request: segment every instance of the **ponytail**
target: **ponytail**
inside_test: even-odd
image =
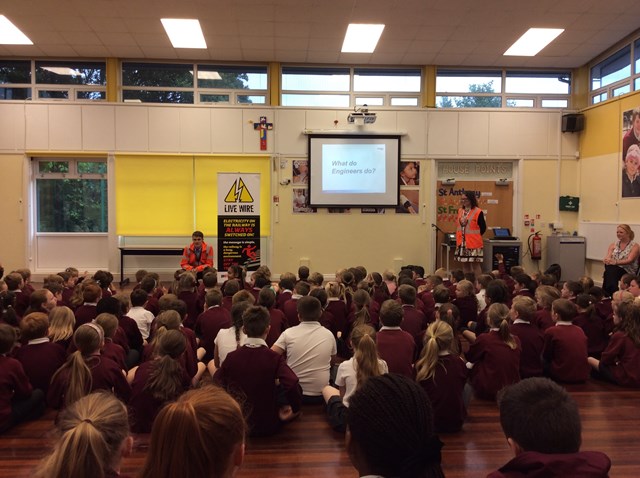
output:
[[[517,349],[517,343],[513,335],[510,333],[508,319],[503,319],[499,326],[499,334],[502,340],[512,349]]]
[[[517,342],[510,332],[508,319],[509,315],[509,308],[505,305],[501,303],[493,303],[489,308],[487,314],[489,324],[491,328],[498,328],[498,333],[501,339],[512,349],[517,349]]]
[[[379,359],[375,339],[375,329],[368,325],[359,325],[353,329],[351,336],[351,340],[355,350],[354,357],[356,372],[357,389],[370,377],[381,375]]]
[[[416,378],[418,382],[431,379],[435,376],[436,368],[439,362],[440,352],[450,351],[454,340],[453,328],[445,321],[440,320],[431,324],[427,329],[424,340],[424,346],[420,358],[416,364],[417,373]]]
[[[182,383],[182,366],[177,359],[184,353],[186,346],[186,339],[180,330],[169,330],[164,332],[158,340],[156,349],[157,353],[157,357],[154,362],[153,368],[144,387],[145,390],[149,391],[154,398],[162,402],[170,401],[175,399],[180,395],[183,390]]]
[[[110,467],[117,466],[123,442],[129,435],[129,429],[127,411],[123,403],[110,393],[98,392],[81,398],[61,412],[57,423],[60,437],[50,455],[43,460],[36,470],[34,478],[64,477],[69,478],[83,478],[88,476],[103,478],[113,471]]]

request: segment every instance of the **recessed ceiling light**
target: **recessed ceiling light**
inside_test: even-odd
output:
[[[530,28],[527,32],[520,37],[504,54],[504,56],[534,56],[544,48],[562,33],[565,29],[539,28]]]
[[[85,73],[78,71],[78,70],[66,67],[62,67],[42,66],[41,69],[48,71],[57,75],[77,77],[81,77],[83,78],[86,76]]]
[[[0,44],[25,45],[33,45],[33,42],[21,31],[8,19],[4,15],[0,15]]]
[[[341,51],[344,53],[372,53],[375,49],[383,30],[385,26],[384,24],[349,24],[345,37]]]
[[[216,71],[212,71],[198,70],[197,74],[197,78],[200,80],[220,80],[222,79],[220,74]],[[192,76],[193,75],[193,71],[191,71]]]
[[[206,49],[207,47],[199,21],[196,19],[160,19],[174,48],[183,48]]]

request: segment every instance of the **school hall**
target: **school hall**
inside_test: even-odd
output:
[[[521,263],[528,272],[547,269],[547,239],[555,229],[587,238],[584,273],[600,283],[604,268],[602,260],[620,222],[640,232],[639,199],[622,196],[622,135],[629,127],[625,113],[640,106],[640,15],[634,0],[529,3],[494,0],[471,6],[467,2],[405,1],[291,2],[286,0],[229,2],[92,2],[91,7],[75,2],[34,0],[28,3],[13,2],[0,11],[27,35],[34,45],[0,45],[0,167],[1,230],[0,263],[7,272],[27,266],[36,282],[71,265],[83,271],[107,270],[130,279],[139,268],[155,271],[167,281],[178,267],[179,255],[122,255],[122,249],[183,248],[196,228],[215,248],[218,269],[219,205],[218,174],[229,173],[258,174],[260,261],[278,275],[305,265],[331,279],[338,269],[364,263],[369,271],[400,270],[402,265],[419,264],[429,273],[448,264],[441,232],[455,232],[450,211],[464,187],[484,191],[490,226],[506,227],[522,241]],[[418,180],[399,189],[413,208],[410,212],[389,208],[378,211],[312,209],[297,201],[308,194],[308,185],[296,181],[299,163],[307,161],[309,134],[400,135],[400,160],[415,162]],[[276,438],[251,441],[241,476],[356,476],[344,449],[342,438],[330,430],[321,409],[312,409]],[[612,476],[634,476],[640,461],[629,444],[638,433],[636,392],[594,382],[568,387],[582,409],[584,449],[605,451],[613,460]],[[473,401],[463,433],[443,437],[443,464],[447,476],[484,476],[510,459],[494,404]],[[0,472],[4,476],[27,476],[49,441],[52,413],[0,436]],[[199,18],[208,48],[173,48],[159,20],[166,17]],[[536,57],[502,56],[508,47],[530,27],[560,27],[566,30]],[[340,53],[341,44],[348,23],[386,24],[374,53]],[[142,437],[122,470],[134,476],[144,457],[147,444]],[[377,122],[363,125],[350,123],[348,116],[366,103]],[[526,241],[534,231],[541,231],[542,259],[532,260]],[[559,197],[579,198],[579,210],[560,210]],[[565,115],[582,115],[583,127],[567,127]],[[90,198],[91,206],[71,196],[75,187]],[[222,78],[245,78],[238,83],[220,83]],[[175,80],[191,74],[191,84]]]

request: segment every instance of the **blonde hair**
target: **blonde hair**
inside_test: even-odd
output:
[[[631,240],[633,240],[635,236],[635,234],[634,232],[628,224],[619,224],[617,227],[622,229],[626,232],[630,239]]]
[[[464,293],[463,296],[470,296],[474,295],[475,289],[474,284],[470,281],[466,280],[462,280],[458,282],[456,287],[462,292]]]
[[[49,313],[49,337],[52,343],[66,340],[73,336],[75,323],[76,321],[74,313],[69,307],[63,306],[55,306]]]
[[[526,296],[515,296],[512,302],[512,308],[518,313],[521,320],[527,321],[531,321],[535,317],[536,311],[536,305],[535,301],[531,298]]]
[[[439,353],[445,351],[450,351],[454,340],[454,333],[452,327],[445,321],[439,320],[429,325],[424,338],[424,345],[420,358],[416,364],[417,373],[416,376],[416,381],[428,380],[434,377],[438,363],[440,358]]]
[[[354,360],[356,364],[356,378],[357,388],[360,388],[363,383],[370,377],[381,375],[381,369],[375,340],[376,336],[375,329],[369,325],[357,325],[352,331],[350,338],[353,346],[355,350],[354,355]]]
[[[495,303],[490,306],[487,313],[487,318],[491,328],[498,328],[498,333],[501,339],[512,349],[517,349],[517,343],[513,335],[510,333],[508,320],[509,316],[509,308],[505,305],[501,303]]]
[[[325,290],[329,298],[338,298],[344,301],[346,292],[345,291],[345,287],[343,283],[334,281],[329,281],[325,286]]]
[[[536,288],[535,295],[539,302],[542,308],[547,310],[551,310],[552,303],[561,297],[561,295],[558,289],[554,287],[546,285],[541,285]]]
[[[109,392],[96,392],[81,398],[61,412],[58,418],[57,427],[60,436],[51,453],[43,459],[34,474],[35,478],[49,478],[53,477],[78,478],[92,477],[103,478],[117,462],[124,441],[129,435],[129,426],[126,406]]]

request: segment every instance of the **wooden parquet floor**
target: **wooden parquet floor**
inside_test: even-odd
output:
[[[279,435],[270,438],[250,439],[247,444],[245,462],[237,477],[357,477],[344,449],[344,437],[332,431],[326,423],[323,407],[307,406],[298,420],[288,425]],[[589,382],[583,385],[567,387],[579,404],[583,423],[583,450],[598,450],[608,454],[613,463],[611,478],[640,477],[640,391],[626,390],[597,382]],[[467,477],[485,477],[487,473],[499,467],[511,458],[510,453],[499,425],[497,406],[493,403],[474,400],[470,405],[469,418],[461,433],[440,436],[445,445],[443,449],[443,467],[448,478]],[[42,419],[20,426],[0,437],[0,478],[27,478],[42,455],[46,453],[51,440],[54,412],[49,411]],[[135,477],[143,462],[148,448],[148,435],[135,436],[135,453],[124,460],[122,472]]]

